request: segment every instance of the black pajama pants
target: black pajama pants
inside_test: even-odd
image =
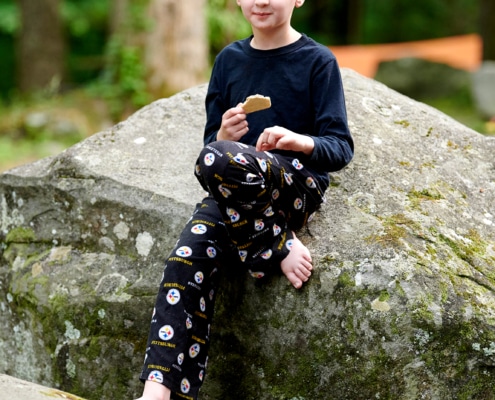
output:
[[[254,278],[261,278],[279,266],[290,250],[293,238],[293,233],[309,222],[319,205],[323,202],[327,183],[316,180],[310,170],[296,159],[267,152],[257,152],[254,147],[231,141],[219,141],[207,145],[202,151],[196,163],[195,175],[208,194],[201,203],[197,204],[192,216],[183,230],[175,247],[167,259],[152,317],[144,365],[140,378],[143,381],[150,380],[166,385],[172,392],[172,399],[198,399],[198,393],[205,376],[211,325],[220,269],[244,267]]]

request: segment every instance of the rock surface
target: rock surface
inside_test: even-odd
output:
[[[212,349],[202,399],[316,400],[321,399],[494,399],[495,363],[495,177],[495,139],[482,136],[441,113],[347,69],[343,72],[350,124],[356,143],[356,159],[343,171],[333,174],[325,205],[300,237],[312,252],[315,270],[310,282],[297,292],[279,275],[262,283],[226,267],[212,334]],[[137,398],[142,385],[137,380],[143,357],[150,316],[165,257],[175,242],[196,201],[203,195],[191,172],[200,147],[204,120],[203,102],[206,86],[200,86],[148,105],[121,124],[93,136],[57,156],[0,174],[0,372],[67,391],[92,400]]]
[[[59,390],[46,387],[25,381],[6,375],[0,374],[0,399],[5,400],[53,400],[54,398],[72,400],[84,400],[84,399],[66,392],[63,392]]]

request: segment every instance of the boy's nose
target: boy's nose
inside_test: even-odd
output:
[[[255,5],[260,6],[265,6],[269,4],[270,0],[255,0]]]

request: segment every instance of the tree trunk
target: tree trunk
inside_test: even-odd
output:
[[[483,41],[483,60],[491,60],[495,61],[495,0],[481,0],[481,34]]]
[[[206,81],[206,74],[208,66],[208,43],[206,27],[206,0],[150,0],[150,15],[154,26],[148,37],[146,49],[146,63],[148,74],[148,83],[150,91],[157,97],[167,96]]]
[[[45,88],[50,85],[57,87],[64,76],[64,42],[60,12],[60,0],[18,0],[21,14],[21,21],[22,27],[18,43],[18,82],[20,90],[25,93]]]

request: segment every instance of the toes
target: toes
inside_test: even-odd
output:
[[[293,273],[288,276],[287,277],[291,284],[297,289],[298,289],[303,286],[302,285],[303,282]]]
[[[302,268],[295,271],[296,274],[299,279],[305,282],[308,280],[311,274],[312,273],[308,270],[304,268]]]

